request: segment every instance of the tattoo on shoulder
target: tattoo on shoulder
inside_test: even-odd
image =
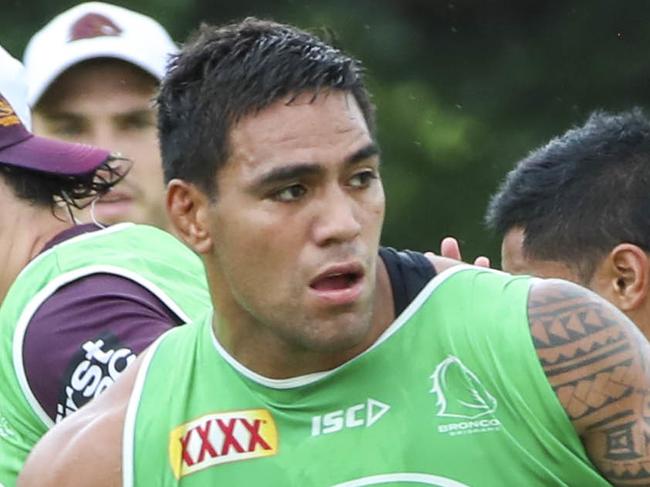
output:
[[[646,340],[622,312],[592,293],[578,286],[561,281],[541,281],[534,285],[529,298],[528,312],[533,340],[541,363],[549,381],[564,408],[581,436],[591,458],[607,478],[616,485],[648,485],[650,480],[650,348]]]

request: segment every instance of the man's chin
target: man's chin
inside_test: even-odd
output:
[[[312,336],[306,337],[306,341],[305,345],[313,351],[323,353],[330,353],[345,352],[351,350],[355,350],[366,342],[368,345],[374,340],[373,329],[369,312],[365,312],[361,313],[357,310],[351,312],[345,313],[335,318],[323,320],[313,332]]]

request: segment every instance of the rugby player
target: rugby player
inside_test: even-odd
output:
[[[167,210],[177,234],[201,256],[207,273],[215,313],[165,334],[105,394],[51,430],[33,452],[22,474],[20,486],[135,485],[315,485],[360,486],[414,482],[438,486],[495,485],[628,485],[645,481],[648,390],[650,385],[650,347],[632,323],[614,307],[586,289],[565,281],[532,279],[472,266],[451,266],[429,281],[397,319],[391,301],[391,276],[381,270],[377,256],[385,206],[371,106],[359,62],[295,27],[254,19],[220,27],[204,26],[173,61],[159,96],[159,127],[165,177],[168,181]]]
[[[153,227],[125,223],[106,228],[94,224],[76,225],[75,212],[110,190],[124,175],[129,166],[127,161],[99,148],[36,137],[29,132],[30,118],[23,66],[0,47],[0,198],[3,210],[0,216],[0,431],[0,483],[12,487],[29,451],[47,429],[105,390],[135,357],[142,350],[164,331],[207,312],[210,306],[203,267],[194,253],[172,236]]]
[[[0,480],[6,487],[13,486],[29,450],[48,429],[106,390],[143,349],[168,329],[196,318],[211,307],[203,267],[196,256],[173,237],[153,227],[123,223],[105,228],[97,224],[76,224],[74,215],[67,212],[67,205],[74,212],[114,186],[120,178],[110,176],[123,166],[102,165],[109,155],[106,151],[85,146],[48,142],[32,136],[27,130],[30,116],[26,101],[27,93],[21,64],[2,51],[0,57],[0,93],[4,96],[0,112],[0,194],[5,210],[1,219],[0,254],[3,263],[0,284],[0,379],[3,393],[0,398]],[[396,314],[400,313],[419,290],[436,272],[429,262],[419,253],[383,248],[379,250],[383,272],[400,277],[391,289]]]
[[[164,209],[164,186],[155,129],[155,111],[152,101],[170,54],[177,51],[177,47],[165,29],[154,19],[122,7],[100,2],[86,2],[78,5],[56,16],[31,38],[26,49],[24,59],[28,83],[28,101],[33,108],[35,133],[65,140],[92,144],[118,151],[133,161],[133,167],[123,182],[99,200],[94,207],[94,217],[104,223],[130,222],[150,224],[162,228],[168,227]],[[84,215],[90,221],[91,215]]]
[[[491,200],[486,215],[486,222],[502,239],[502,268],[510,273],[563,278],[587,287],[607,299],[634,321],[646,337],[650,337],[650,179],[650,121],[639,108],[620,113],[594,112],[582,126],[575,127],[532,152],[516,164]]]

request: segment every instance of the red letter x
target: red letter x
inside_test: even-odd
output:
[[[197,462],[201,462],[204,460],[206,452],[211,458],[218,456],[218,454],[212,445],[208,438],[209,433],[211,425],[211,421],[207,421],[203,430],[200,425],[195,428],[202,442],[201,449],[198,457]]]
[[[242,419],[241,421],[251,435],[248,447],[248,451],[252,452],[258,444],[265,450],[270,450],[271,446],[263,439],[259,433],[259,431],[261,424],[261,420],[255,419],[251,425],[246,419]]]
[[[231,447],[235,449],[237,453],[242,453],[244,451],[240,444],[234,436],[233,431],[236,424],[238,418],[234,418],[229,420],[227,424],[221,419],[215,419],[218,425],[224,435],[224,440],[222,448],[221,455],[226,455]]]
[[[187,447],[189,440],[194,429],[189,429],[191,430],[187,431],[184,437],[180,438],[182,449],[182,459],[187,465],[191,467],[195,463],[189,454]]]

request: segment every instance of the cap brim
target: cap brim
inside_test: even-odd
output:
[[[107,161],[111,153],[109,151],[85,144],[69,143],[32,135],[22,141],[0,150],[0,163],[30,169],[41,172],[65,176],[77,176],[90,173]]]

